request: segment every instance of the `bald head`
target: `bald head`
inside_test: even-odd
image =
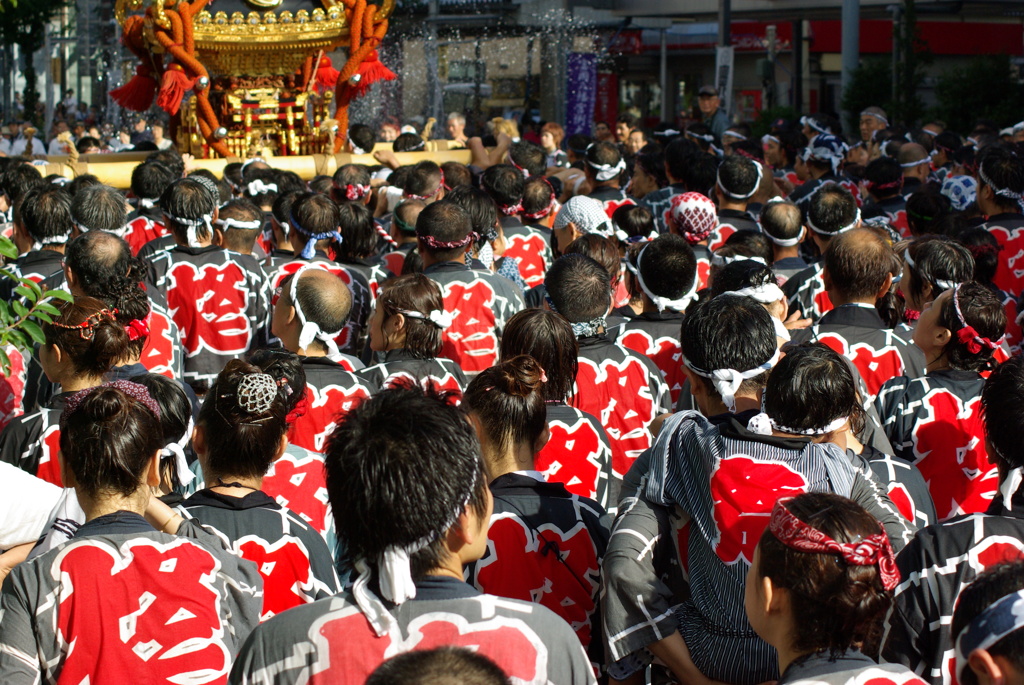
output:
[[[760,215],[760,220],[763,230],[772,238],[783,241],[789,241],[799,237],[803,230],[801,212],[799,208],[793,203],[788,201],[778,201],[765,205]]]
[[[903,170],[904,178],[916,178],[923,181],[928,178],[930,171],[929,159],[930,159],[928,151],[921,145],[917,143],[906,143],[900,147],[897,158]]]
[[[831,240],[825,253],[824,264],[829,294],[836,293],[836,299],[842,302],[867,302],[874,303],[887,287],[896,268],[896,256],[888,242],[880,231],[870,228],[858,228],[838,235]]]
[[[352,305],[352,297],[348,286],[338,277],[322,269],[308,269],[300,275],[300,279],[296,289],[296,298],[307,321],[314,322],[325,332],[341,331],[349,316]],[[319,340],[312,344],[324,346]]]
[[[392,236],[402,242],[415,242],[416,238],[415,230],[418,217],[427,205],[422,200],[406,199],[397,206],[394,212],[395,221],[392,222]]]
[[[120,289],[121,285],[130,284],[134,287],[141,279],[148,268],[148,262],[133,258],[128,243],[115,234],[103,231],[91,231],[80,235],[68,243],[64,258],[65,268],[73,294],[83,294],[104,299],[121,295]]]

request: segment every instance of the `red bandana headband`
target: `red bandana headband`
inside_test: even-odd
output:
[[[886,183],[876,183],[869,181],[866,182],[867,187],[872,190],[880,190],[899,189],[903,183],[903,179],[902,178]]]
[[[342,186],[336,183],[334,187],[344,191],[345,198],[349,201],[357,201],[364,198],[371,190],[371,185],[349,184]]]
[[[838,554],[847,564],[859,566],[877,566],[883,586],[886,590],[892,590],[899,584],[900,576],[889,539],[880,523],[880,532],[855,542],[840,543],[799,519],[786,508],[785,503],[793,498],[785,498],[777,501],[774,507],[769,524],[769,530],[780,542],[789,548],[808,553],[827,554]]]
[[[556,195],[553,187],[549,181],[545,178],[542,178],[543,182],[549,187],[550,191],[549,202],[544,208],[535,213],[523,212],[522,216],[529,220],[537,220],[545,217],[549,215],[555,206]]]
[[[404,196],[409,199],[419,200],[425,202],[438,195],[442,190],[446,188],[443,168],[440,172],[440,182],[435,190],[425,195],[417,195],[409,193],[404,193]]]

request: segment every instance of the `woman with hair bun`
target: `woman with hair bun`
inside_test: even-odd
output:
[[[550,482],[536,468],[534,458],[548,440],[544,386],[549,380],[545,371],[533,357],[521,355],[505,360],[478,375],[468,386],[462,405],[476,429],[494,505],[488,537],[489,543],[483,558],[467,567],[467,580],[485,593],[543,604],[570,623],[594,663],[602,662],[599,622],[595,620],[598,604],[601,560],[607,546],[609,533],[606,513],[597,502],[570,493],[562,483]]]
[[[563,483],[572,494],[596,500],[601,506],[611,511],[618,501],[617,492],[611,492],[612,454],[608,435],[597,417],[567,403],[573,395],[578,369],[578,343],[570,325],[565,318],[549,310],[531,308],[514,315],[509,321],[503,333],[500,351],[502,361],[525,354],[533,357],[545,371],[547,379],[542,388],[546,409],[549,438],[534,457],[536,470],[544,473],[549,481]]]
[[[406,274],[385,283],[376,303],[374,312],[370,320],[370,348],[382,362],[358,371],[356,375],[366,380],[370,386],[388,389],[400,384],[432,385],[439,390],[461,394],[468,381],[457,362],[437,356],[442,346],[442,333],[451,323],[451,316],[445,312],[442,292],[435,282],[423,274]]]
[[[26,685],[42,682],[225,682],[235,653],[258,621],[261,582],[255,567],[225,550],[214,537],[174,515],[150,493],[160,482],[160,450],[163,444],[159,407],[143,386],[127,381],[115,381],[99,387],[85,389],[67,396],[60,418],[60,462],[65,482],[73,488],[87,518],[71,540],[13,569],[0,594],[0,672],[6,685]]]
[[[987,510],[998,487],[998,469],[988,455],[980,404],[985,381],[981,372],[994,368],[996,353],[1003,339],[1007,322],[1003,305],[991,290],[977,283],[967,282],[953,286],[925,305],[913,333],[914,344],[923,351],[927,365],[925,375],[919,378],[896,377],[883,385],[874,403],[897,457],[918,467],[928,484],[940,521],[961,514],[979,513]]]
[[[315,452],[289,442],[281,456],[276,459],[264,476],[261,489],[269,496],[305,521],[324,538],[337,559],[335,528],[330,504],[322,495],[326,487],[323,454]],[[281,391],[287,413],[284,420],[290,427],[308,411],[309,401],[307,395],[305,370],[300,357],[286,350],[263,349],[255,352],[247,359],[250,363],[275,379]]]
[[[925,682],[901,665],[875,663],[884,617],[892,602],[892,593],[901,579],[885,528],[853,500],[830,493],[808,493],[777,501],[747,573],[744,602],[748,622],[756,633],[778,651],[779,685],[799,683],[844,683],[872,681],[919,685]]]
[[[189,457],[194,458],[188,448],[191,438],[193,426],[191,405],[180,383],[157,373],[149,373],[132,377],[131,381],[145,388],[158,406],[162,443],[159,463],[160,483],[153,491],[163,502],[173,505],[183,500],[181,493],[196,477],[189,465]],[[41,538],[31,550],[28,558],[34,558],[65,542],[72,537],[86,519],[86,515],[78,501],[74,490],[69,488],[60,491],[62,495],[51,509]]]
[[[331,554],[323,538],[302,518],[279,504],[262,490],[263,479],[270,468],[284,452],[287,445],[288,416],[287,387],[260,368],[239,360],[231,360],[216,378],[201,408],[193,440],[207,487],[190,496],[178,508],[187,519],[196,519],[241,557],[255,562],[264,581],[262,620],[299,605],[309,603],[336,593],[339,588]]]
[[[1019,354],[1024,336],[1019,318],[1019,305],[1016,297],[1000,288],[993,282],[1000,262],[1000,253],[1003,249],[996,237],[982,226],[971,226],[958,231],[955,236],[956,240],[969,250],[974,260],[974,280],[993,291],[1003,304],[1007,317],[1007,342],[1011,355]]]
[[[60,314],[41,326],[45,341],[38,350],[38,359],[48,380],[60,385],[61,391],[36,412],[19,417],[7,425],[0,437],[0,461],[11,463],[36,476],[57,485],[62,485],[57,459],[60,431],[58,420],[67,399],[75,392],[100,385],[109,371],[127,356],[130,340],[123,326],[116,321],[116,312],[100,300],[88,297],[78,297],[74,303],[61,303],[58,307]]]

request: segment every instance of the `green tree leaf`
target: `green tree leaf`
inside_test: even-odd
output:
[[[13,291],[18,295],[25,298],[29,301],[34,303],[37,298],[36,294],[29,288],[25,286],[19,286]]]
[[[72,294],[64,290],[57,289],[53,290],[48,290],[45,294],[47,299],[51,298],[67,302],[72,302],[74,298]]]
[[[39,316],[43,313],[53,316],[59,316],[60,312],[56,307],[44,301],[37,304],[34,309],[34,314]]]
[[[22,328],[32,339],[36,343],[41,344],[45,344],[45,337],[41,328],[36,322],[26,320],[21,324]]]

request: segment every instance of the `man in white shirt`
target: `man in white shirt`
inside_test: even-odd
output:
[[[70,131],[66,122],[61,121],[54,124],[53,136],[49,143],[46,154],[51,156],[56,155],[65,155],[69,154],[69,145],[57,139],[62,133]]]
[[[12,143],[10,155],[15,156],[25,155],[30,156],[40,155],[44,157],[47,153],[46,149],[42,142],[35,137],[38,132],[36,128],[30,125],[25,125],[22,131],[23,137],[16,140]]]

